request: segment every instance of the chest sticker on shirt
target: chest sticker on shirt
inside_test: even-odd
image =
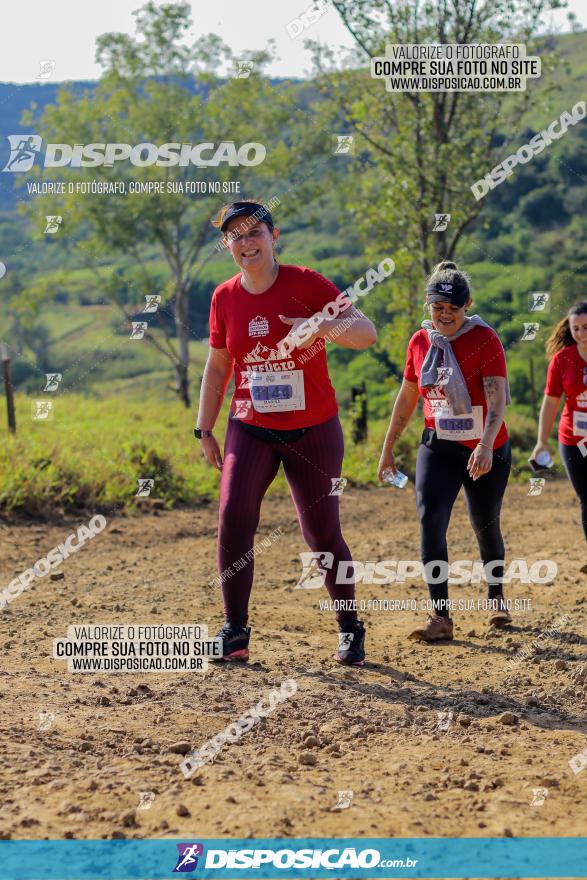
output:
[[[481,405],[473,406],[471,412],[458,415],[455,415],[451,406],[447,401],[443,409],[434,410],[435,428],[438,439],[461,441],[481,439],[483,430],[483,409]]]
[[[587,413],[583,413],[576,410],[573,413],[573,434],[577,436],[587,436]]]
[[[304,375],[302,370],[295,370],[291,371],[265,372],[251,371],[249,375],[250,391],[252,403],[255,410],[262,413],[301,410],[305,409]]]
[[[269,331],[268,318],[258,315],[249,322],[248,329],[248,335],[251,337],[262,337],[268,335]]]
[[[576,404],[580,409],[584,408],[587,409],[587,390],[577,395],[576,400]]]

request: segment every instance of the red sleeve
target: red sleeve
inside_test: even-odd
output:
[[[226,330],[220,307],[218,303],[217,292],[216,290],[212,297],[210,309],[209,323],[210,331],[209,343],[211,347],[222,349],[226,348]]]
[[[506,378],[507,374],[507,368],[505,354],[503,347],[499,338],[495,332],[491,329],[480,347],[481,361],[481,373],[482,377],[498,376]]]
[[[407,381],[418,384],[418,378],[414,364],[413,352],[414,346],[414,341],[415,337],[412,337],[408,345],[406,356],[406,361],[404,371],[404,377]]]
[[[560,366],[561,360],[556,354],[550,362],[548,367],[547,374],[546,385],[544,393],[546,396],[550,396],[558,398],[562,397],[564,392],[563,383]]]
[[[310,269],[306,269],[311,282],[311,306],[314,310],[314,313],[321,311],[329,303],[337,301],[340,307],[342,302],[341,293],[334,283],[319,273]],[[344,297],[344,302],[350,305],[351,303],[348,297]],[[341,307],[342,312],[347,306],[344,305],[344,309]]]

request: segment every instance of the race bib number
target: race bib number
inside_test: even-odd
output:
[[[269,373],[253,371],[249,372],[249,385],[252,403],[255,410],[262,413],[301,410],[305,409],[304,377],[302,369],[286,372],[273,372]]]
[[[578,436],[587,436],[587,413],[583,413],[579,411],[573,411],[573,433]]]
[[[454,414],[451,406],[447,403],[444,407],[434,414],[437,438],[441,439],[459,441],[480,439],[483,431],[483,407],[479,405],[473,407],[471,412],[458,415]]]

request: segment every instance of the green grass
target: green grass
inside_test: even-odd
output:
[[[133,507],[139,478],[155,478],[155,485],[151,497],[163,499],[167,505],[196,504],[206,502],[217,495],[217,474],[202,461],[192,431],[194,415],[176,403],[164,403],[133,398],[119,398],[106,401],[71,395],[55,396],[53,416],[45,422],[32,419],[32,399],[19,395],[17,399],[17,434],[3,442],[0,452],[0,511],[15,510],[38,516],[89,508],[96,510],[115,507]],[[6,417],[4,403],[0,410],[3,431]]]
[[[5,401],[0,404],[0,430],[4,437],[0,449],[0,513],[16,512],[36,517],[46,517],[86,510],[98,511],[133,509],[139,478],[152,478],[156,481],[150,498],[162,499],[167,507],[204,504],[218,497],[219,474],[201,458],[199,445],[193,436],[194,414],[175,402],[167,402],[139,395],[114,397],[107,400],[68,394],[54,397],[53,417],[43,422],[32,418],[33,398],[17,395],[17,435],[7,433]],[[368,440],[363,444],[352,444],[348,414],[341,412],[346,444],[343,474],[352,486],[377,486],[376,468],[388,421],[381,419],[370,421]],[[514,445],[514,464],[524,471],[513,475],[513,479],[528,480],[526,460],[534,442],[534,422],[510,411],[508,421]],[[422,428],[421,416],[417,415],[400,441],[397,452],[397,465],[413,479],[416,453]],[[281,472],[269,490],[270,494],[288,492]],[[226,402],[215,434],[222,445],[227,412]]]

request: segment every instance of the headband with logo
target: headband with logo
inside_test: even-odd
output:
[[[448,301],[452,304],[461,307],[466,303],[469,297],[469,292],[465,285],[460,283],[436,281],[427,285],[426,292],[428,301]]]

